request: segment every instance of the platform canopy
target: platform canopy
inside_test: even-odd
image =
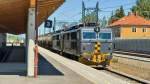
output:
[[[30,1],[32,0],[0,0],[0,33],[9,33],[18,34],[25,33],[27,28],[28,9],[30,6]],[[47,19],[60,5],[64,3],[64,0],[38,0],[38,4],[37,6],[38,10],[38,14],[37,21],[38,25],[39,25]]]

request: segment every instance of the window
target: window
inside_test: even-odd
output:
[[[77,32],[72,32],[71,34],[71,38],[72,40],[76,40],[77,38]]]
[[[69,36],[70,36],[68,32],[67,34],[67,40],[69,40]]]
[[[77,41],[73,42],[75,41],[71,42],[71,48],[73,49],[77,49]]]
[[[146,27],[143,27],[142,30],[144,32],[148,31],[147,30]]]
[[[100,33],[99,36],[100,39],[111,39],[111,33]]]
[[[83,39],[96,39],[96,33],[94,32],[83,32]]]
[[[134,25],[132,28],[132,32],[136,32],[136,27]]]
[[[56,40],[57,39],[56,36],[52,36],[54,37],[51,39]]]
[[[58,36],[57,34],[56,39],[59,40],[59,35]]]

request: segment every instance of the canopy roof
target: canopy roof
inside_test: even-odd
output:
[[[150,21],[145,19],[137,14],[131,13],[129,15],[122,18],[109,25],[109,27],[120,26],[150,26]]]
[[[27,24],[28,13],[28,9],[30,5],[30,0],[0,0],[0,33],[12,33],[17,34],[24,33],[26,32]],[[62,3],[63,5],[64,0],[38,0],[38,14],[37,21],[39,26],[43,21],[47,19],[49,15],[51,15]]]

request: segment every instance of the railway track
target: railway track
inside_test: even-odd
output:
[[[150,58],[150,53],[139,53],[133,52],[129,52],[125,51],[127,52],[123,51],[114,51],[114,53],[120,54],[129,55],[133,56],[146,58]]]
[[[113,75],[113,76],[121,78],[121,79],[126,81],[130,83],[131,84],[150,84],[150,81],[145,80],[132,75],[131,75],[121,72],[118,71],[110,68],[105,69],[98,66],[98,67],[93,66],[89,66],[91,67],[106,73]],[[67,56],[66,54],[64,55],[62,55],[68,58]],[[136,59],[133,55],[132,57],[135,59]],[[69,59],[73,59],[71,58],[69,58]],[[146,61],[148,60],[143,60]],[[129,58],[131,58],[130,56]],[[53,50],[53,52],[54,52],[54,51]],[[147,58],[146,57],[146,59],[147,59]],[[149,59],[149,58],[148,57],[148,59]],[[150,61],[149,60],[149,62],[150,62]]]
[[[113,55],[115,57],[119,57],[129,59],[141,61],[146,62],[150,62],[150,56],[149,55],[145,56],[147,55],[143,56],[139,56],[138,54],[128,54],[126,51],[126,54],[118,53],[114,52]]]
[[[132,84],[150,84],[150,81],[145,80],[131,75],[118,71],[110,68],[104,68],[106,69],[99,67],[91,67],[94,68],[103,72],[113,75],[113,76],[121,78],[121,79],[126,81]]]
[[[100,70],[100,71],[113,75],[114,76],[122,79],[122,80],[124,80],[130,83],[130,84],[150,84],[150,81],[145,80],[132,75],[127,74],[110,68],[106,68],[106,69],[102,68],[98,66],[98,67],[95,67],[95,66],[89,66],[98,70]],[[72,58],[69,58],[69,59],[72,59]],[[144,61],[147,61],[147,60],[144,60]],[[68,58],[68,57],[67,57]]]

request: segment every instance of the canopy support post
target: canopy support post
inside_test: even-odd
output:
[[[28,26],[27,31],[27,76],[32,77],[34,76],[34,66],[35,52],[34,50],[35,46],[35,30],[36,24],[35,26],[36,20],[36,10],[34,2],[35,3],[34,1],[36,0],[31,0],[30,8],[28,10],[28,24],[27,28]]]

